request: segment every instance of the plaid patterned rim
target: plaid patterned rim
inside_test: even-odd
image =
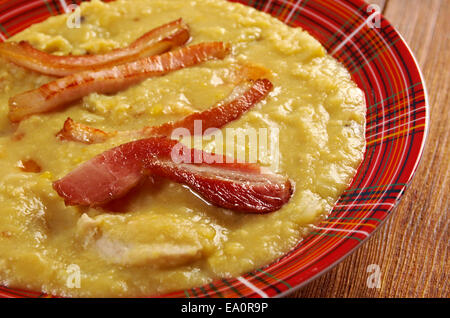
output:
[[[203,286],[171,293],[162,297],[277,297],[285,295],[320,275],[335,265],[364,242],[386,219],[393,210],[412,178],[422,154],[428,127],[429,109],[424,81],[414,57],[403,39],[387,20],[377,14],[367,3],[357,0],[230,0],[245,4],[266,12],[291,26],[300,26],[308,31],[322,43],[330,53],[346,66],[361,89],[365,92],[368,106],[366,135],[367,147],[365,157],[352,183],[340,198],[328,218],[314,227],[313,231],[284,257],[265,267],[232,279],[223,279]],[[82,0],[0,0],[0,39],[4,40],[34,23],[42,21],[49,16],[63,13],[71,3],[78,4]],[[49,297],[43,294],[0,287],[0,297]],[[380,17],[379,26],[372,24],[376,16]]]

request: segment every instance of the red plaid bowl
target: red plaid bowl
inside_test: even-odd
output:
[[[325,46],[330,53],[347,67],[354,80],[365,93],[367,102],[367,122],[366,133],[367,147],[364,159],[351,184],[341,196],[329,216],[323,221],[293,249],[279,260],[236,278],[218,280],[206,285],[167,294],[162,297],[280,297],[288,294],[322,274],[337,264],[369,238],[373,232],[383,224],[394,209],[415,173],[423,151],[429,123],[429,109],[425,84],[416,60],[402,37],[386,19],[378,14],[375,7],[369,5],[360,0],[233,0],[266,12],[291,26],[299,26],[308,31]],[[69,4],[82,2],[78,0],[0,0],[0,40],[2,41],[33,24],[44,20],[50,16],[64,13]],[[0,297],[49,297],[43,293],[0,287]]]

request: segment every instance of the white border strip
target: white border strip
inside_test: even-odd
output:
[[[416,110],[412,110],[406,113],[401,114],[386,121],[385,122],[385,123],[389,123],[395,120],[399,120],[404,117],[409,116],[414,113],[421,111],[423,110],[421,109],[426,109],[426,106],[420,106],[422,107],[418,107]],[[381,123],[378,124],[373,126],[367,129],[367,131],[369,131],[373,130],[381,125]],[[425,113],[425,117],[420,117],[420,119],[426,118],[426,114]]]
[[[66,0],[59,0],[60,3],[62,7],[66,13],[70,12],[69,8],[68,7],[66,2],[64,1]]]
[[[23,12],[25,12],[36,7],[40,5],[40,3],[44,3],[45,5],[45,1],[43,0],[39,1],[36,1],[26,4],[20,6],[19,8],[7,11],[7,13],[6,13],[1,16],[0,17],[0,22],[10,18],[10,17],[14,17],[19,14]]]
[[[298,0],[292,8],[289,14],[284,21],[286,24],[289,23],[290,20],[295,12],[299,9],[300,9],[300,5],[302,1],[303,0]]]
[[[416,119],[409,122],[407,122],[398,126],[393,127],[385,130],[385,133],[387,133],[398,128],[402,127],[407,125],[414,124],[417,122],[422,120],[426,118],[422,116],[423,117],[416,118]],[[367,142],[369,142],[372,140],[369,140],[381,134],[383,132],[380,132],[373,134],[367,137],[366,138]],[[407,114],[410,115],[411,112]]]
[[[269,0],[265,7],[264,6],[263,11],[267,13],[273,1],[274,0]]]
[[[250,282],[241,276],[237,277],[237,279],[243,284],[254,291],[254,292],[258,294],[263,298],[269,298],[269,297],[265,292],[258,288]]]
[[[370,235],[368,232],[359,230],[350,230],[344,229],[330,228],[326,228],[318,227],[313,225],[312,227],[315,229],[323,230],[327,232],[328,231],[332,231],[350,233],[359,233],[364,235],[367,237],[371,236]],[[360,223],[360,226],[364,226],[365,225],[364,223]]]
[[[367,25],[368,22],[372,20],[377,16],[379,15],[379,12],[375,12],[370,16],[348,36],[346,37],[344,41],[343,41],[332,51],[331,55],[334,55],[341,49],[357,34],[361,31],[363,27]]]
[[[373,206],[384,205],[395,206],[395,204],[394,203],[384,202],[382,203],[371,203],[353,204],[343,204],[335,205],[335,207],[345,207],[362,206]]]

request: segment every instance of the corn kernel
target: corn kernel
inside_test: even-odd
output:
[[[53,177],[52,173],[50,171],[46,171],[42,173],[41,173],[40,177],[44,179],[52,179]]]
[[[162,114],[163,110],[163,105],[158,103],[159,104],[155,104],[150,110],[150,114],[153,115],[157,115]]]

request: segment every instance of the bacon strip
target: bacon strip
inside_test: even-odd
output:
[[[251,213],[266,213],[278,210],[289,200],[293,192],[293,185],[287,178],[269,171],[255,164],[226,163],[231,159],[223,156],[188,148],[179,142],[163,137],[154,137],[127,143],[107,151],[84,163],[63,178],[53,183],[53,187],[68,205],[97,206],[121,197],[140,182],[146,175],[163,177],[188,186],[211,204],[240,212]]]
[[[214,163],[216,155],[189,148],[177,142],[171,149],[171,154],[166,154],[154,160],[148,160],[145,165],[145,171],[151,175],[162,177],[187,186],[208,202],[216,206],[244,213],[268,213],[278,210],[288,202],[293,192],[293,187],[288,178],[274,173],[255,164],[239,164],[235,163],[227,164],[227,158],[219,155],[219,163]],[[174,151],[178,152],[179,158],[189,158],[191,163],[178,163],[173,160]],[[200,164],[194,163],[196,158],[204,158]],[[163,143],[169,144],[168,139],[164,139]]]
[[[69,117],[65,122],[63,128],[57,135],[58,139],[75,141],[88,144],[104,142],[108,138],[116,135],[122,133],[144,137],[159,136],[170,136],[173,130],[177,128],[187,128],[192,135],[197,134],[204,134],[207,129],[214,128],[220,128],[237,119],[266,97],[273,87],[272,83],[266,79],[258,79],[252,83],[238,86],[234,91],[239,93],[235,98],[233,93],[228,99],[229,103],[225,100],[214,107],[204,111],[194,113],[178,121],[166,123],[162,125],[154,127],[146,127],[139,131],[127,132],[112,132],[110,133],[75,122]],[[197,131],[194,128],[195,121],[201,121],[201,130]]]
[[[127,47],[116,49],[104,54],[71,56],[58,56],[46,53],[35,48],[27,42],[23,41],[19,42],[8,42],[0,43],[0,56],[18,65],[45,74],[55,76],[65,76],[82,71],[99,69],[121,64],[142,58],[166,52],[178,46],[185,44],[190,38],[190,34],[188,26],[184,23],[182,19],[178,19],[167,24],[163,25],[148,32]]]
[[[221,42],[214,42],[210,43],[202,43],[159,55],[145,58],[132,62],[109,68],[96,71],[87,71],[67,76],[44,85],[37,89],[31,90],[13,97],[9,101],[10,112],[9,117],[11,121],[17,122],[30,115],[50,111],[81,98],[93,92],[102,93],[113,93],[126,88],[149,77],[163,75],[186,67],[190,67],[214,59],[223,59],[230,51],[230,46]]]

